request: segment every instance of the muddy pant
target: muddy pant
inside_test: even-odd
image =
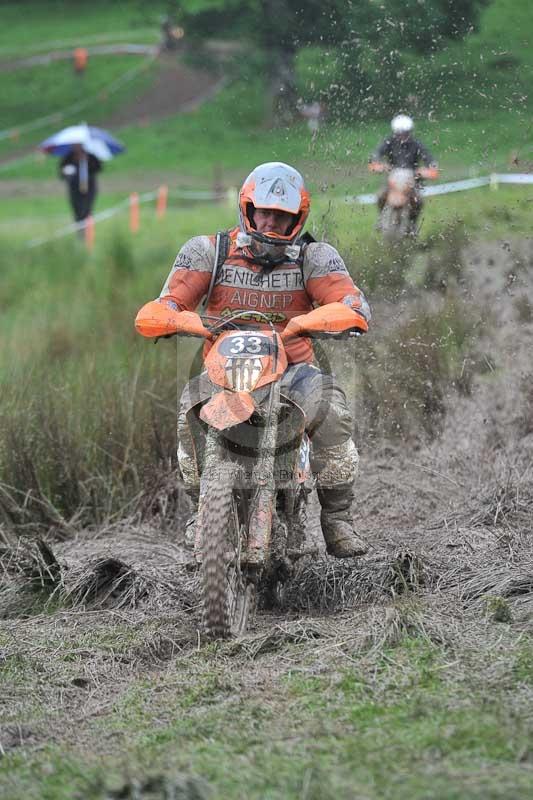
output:
[[[312,442],[311,467],[322,486],[327,487],[351,482],[357,474],[358,456],[352,437],[353,425],[345,394],[338,384],[335,376],[327,374],[312,365],[304,363],[289,366],[281,381],[281,393],[292,400],[304,411],[306,430]],[[212,387],[204,373],[188,382],[181,396],[178,418],[178,460],[185,484],[192,486],[199,483],[199,472],[194,444],[196,437],[203,434],[200,425],[195,423],[196,415],[187,415],[188,411],[212,395]]]

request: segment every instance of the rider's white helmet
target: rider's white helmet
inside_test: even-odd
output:
[[[412,131],[414,127],[414,123],[411,117],[404,114],[398,114],[392,119],[391,123],[391,127],[394,134],[407,133]]]

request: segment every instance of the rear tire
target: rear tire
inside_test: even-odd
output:
[[[202,555],[201,571],[203,602],[203,621],[205,633],[209,638],[224,639],[244,633],[255,608],[255,585],[241,569],[240,561],[242,541],[235,496],[235,490],[241,477],[238,465],[226,462],[220,465],[215,480],[206,479],[202,489],[197,523],[202,537]]]

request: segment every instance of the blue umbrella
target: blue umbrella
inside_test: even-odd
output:
[[[105,161],[109,160],[114,156],[125,151],[125,146],[104,129],[82,123],[82,124],[65,128],[40,143],[39,148],[47,153],[58,156],[66,156],[73,145],[80,144],[86,152],[95,156],[100,160]]]

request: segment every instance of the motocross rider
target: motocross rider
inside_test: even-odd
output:
[[[404,114],[398,114],[392,119],[391,124],[392,135],[385,138],[371,157],[369,166],[370,170],[375,172],[384,171],[388,167],[410,169],[414,171],[421,166],[437,168],[437,164],[429,150],[418,140],[413,137],[414,122],[411,117]],[[411,195],[410,215],[412,224],[415,224],[422,209],[423,202],[420,190],[421,180],[417,177],[415,188]],[[378,196],[377,202],[380,213],[385,205],[387,193],[387,186]]]
[[[355,286],[341,257],[335,248],[324,242],[316,242],[303,230],[310,208],[309,196],[300,173],[289,165],[275,162],[258,165],[245,180],[239,194],[239,225],[226,233],[226,253],[218,256],[216,279],[204,313],[222,318],[236,312],[250,312],[244,319],[262,325],[258,311],[268,316],[279,332],[290,319],[307,313],[318,305],[341,301],[369,321],[370,310],[363,293]],[[307,431],[312,442],[311,466],[317,478],[317,489],[321,507],[321,524],[328,553],[340,558],[364,554],[367,548],[354,531],[351,511],[358,464],[358,453],[352,437],[353,426],[345,395],[334,377],[313,366],[313,349],[309,339],[298,336],[286,344],[289,365],[281,384],[282,392],[290,397],[305,411]],[[179,251],[159,299],[179,311],[193,311],[209,290],[216,259],[216,236],[201,235],[188,240]],[[178,416],[179,466],[189,495],[197,500],[199,488],[199,472],[196,460],[193,435],[186,417],[187,412],[209,396],[204,374],[190,380],[182,394]]]

